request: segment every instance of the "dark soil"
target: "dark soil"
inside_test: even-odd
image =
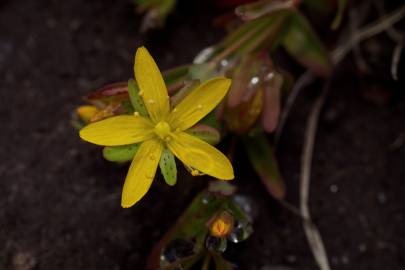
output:
[[[217,11],[202,1],[197,5],[184,0],[177,12],[171,16],[165,29],[144,35],[137,33],[141,18],[134,14],[132,5],[126,1],[60,1],[46,0],[38,1],[0,1],[0,120],[1,124],[0,203],[0,269],[26,270],[31,269],[143,269],[150,249],[177,218],[198,191],[205,187],[206,179],[184,176],[173,189],[157,178],[148,194],[137,206],[127,209],[120,208],[120,194],[126,169],[103,160],[99,148],[81,141],[69,122],[71,113],[80,102],[81,96],[106,83],[128,79],[132,76],[133,54],[138,46],[146,44],[162,69],[189,62],[203,48],[220,40],[223,31],[212,26],[211,19]],[[387,269],[394,270],[405,269],[405,125],[405,97],[398,84],[391,82],[386,74],[371,79],[357,76],[352,63],[347,63],[336,72],[321,118],[314,155],[310,205],[313,217],[322,234],[333,270],[354,269],[360,270]],[[240,178],[234,182],[240,186],[240,192],[253,197],[258,214],[254,224],[255,232],[248,241],[229,248],[227,257],[244,269],[317,269],[309,248],[299,218],[270,198],[240,152],[236,167]],[[293,109],[277,152],[288,189],[287,201],[297,205],[300,155],[306,117],[318,91],[315,86],[301,95]],[[389,66],[392,45],[384,49],[390,56],[379,59]]]

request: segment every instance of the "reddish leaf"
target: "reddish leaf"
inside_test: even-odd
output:
[[[285,185],[278,168],[277,162],[274,156],[273,150],[268,141],[264,133],[260,132],[251,136],[245,136],[244,142],[248,157],[254,169],[259,176],[265,186],[270,194],[276,199],[283,199],[285,195]]]
[[[269,81],[264,83],[264,103],[262,115],[262,125],[265,131],[269,133],[273,132],[276,129],[278,122],[280,111],[281,102],[280,97],[281,93],[281,89],[283,82],[282,76],[274,72],[274,77]]]

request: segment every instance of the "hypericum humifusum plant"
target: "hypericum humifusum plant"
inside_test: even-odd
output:
[[[121,204],[123,208],[131,207],[143,197],[149,189],[153,180],[162,155],[168,150],[191,169],[192,175],[206,174],[222,180],[230,180],[234,178],[233,169],[227,157],[211,145],[185,132],[214,109],[227,93],[232,80],[220,77],[216,77],[201,84],[172,109],[170,105],[167,89],[159,69],[150,54],[145,48],[141,47],[136,52],[134,69],[136,82],[140,90],[138,93],[146,108],[145,112],[135,111],[133,115],[121,115],[108,118],[97,122],[91,123],[80,130],[80,137],[84,140],[101,146],[119,146],[140,143],[140,146],[132,161],[123,187]]]

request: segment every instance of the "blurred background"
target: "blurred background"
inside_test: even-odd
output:
[[[147,196],[133,208],[125,209],[120,208],[120,197],[126,166],[115,165],[102,159],[99,148],[81,141],[76,130],[70,124],[71,112],[82,103],[81,97],[105,84],[133,77],[133,56],[137,47],[146,45],[162,70],[190,62],[203,49],[220,41],[225,34],[224,29],[213,23],[214,19],[230,10],[227,6],[213,1],[179,1],[173,13],[169,15],[164,27],[143,33],[139,31],[143,15],[136,14],[134,4],[129,1],[106,1],[2,0],[0,4],[0,215],[0,269],[28,270],[33,269],[143,269],[151,249],[179,216],[198,191],[207,185],[203,177],[194,179],[182,170],[176,187],[169,187],[162,181],[155,181]],[[390,69],[392,50],[395,46],[384,33],[363,43],[364,58],[371,72],[360,72],[351,56],[335,70],[320,118],[313,160],[310,205],[312,216],[322,235],[332,269],[405,269],[405,165],[405,106],[403,61],[399,62],[398,81],[391,79]],[[254,235],[236,247],[230,246],[224,256],[242,269],[275,270],[316,269],[316,264],[307,243],[300,218],[268,196],[243,154],[238,152],[235,167],[239,176],[237,184],[240,192],[252,198],[257,216],[254,222]],[[301,154],[306,120],[314,99],[320,90],[320,84],[315,83],[298,96],[282,134],[276,154],[287,188],[286,200],[297,206]],[[334,40],[333,33],[322,33],[322,25],[318,25],[321,39],[327,44]],[[388,1],[387,10],[398,8],[402,1]],[[297,77],[303,69],[293,67]],[[370,13],[370,21],[377,15]]]

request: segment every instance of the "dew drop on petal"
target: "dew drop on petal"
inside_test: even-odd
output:
[[[154,104],[155,102],[155,100],[151,99],[149,99],[148,102],[150,104]]]

